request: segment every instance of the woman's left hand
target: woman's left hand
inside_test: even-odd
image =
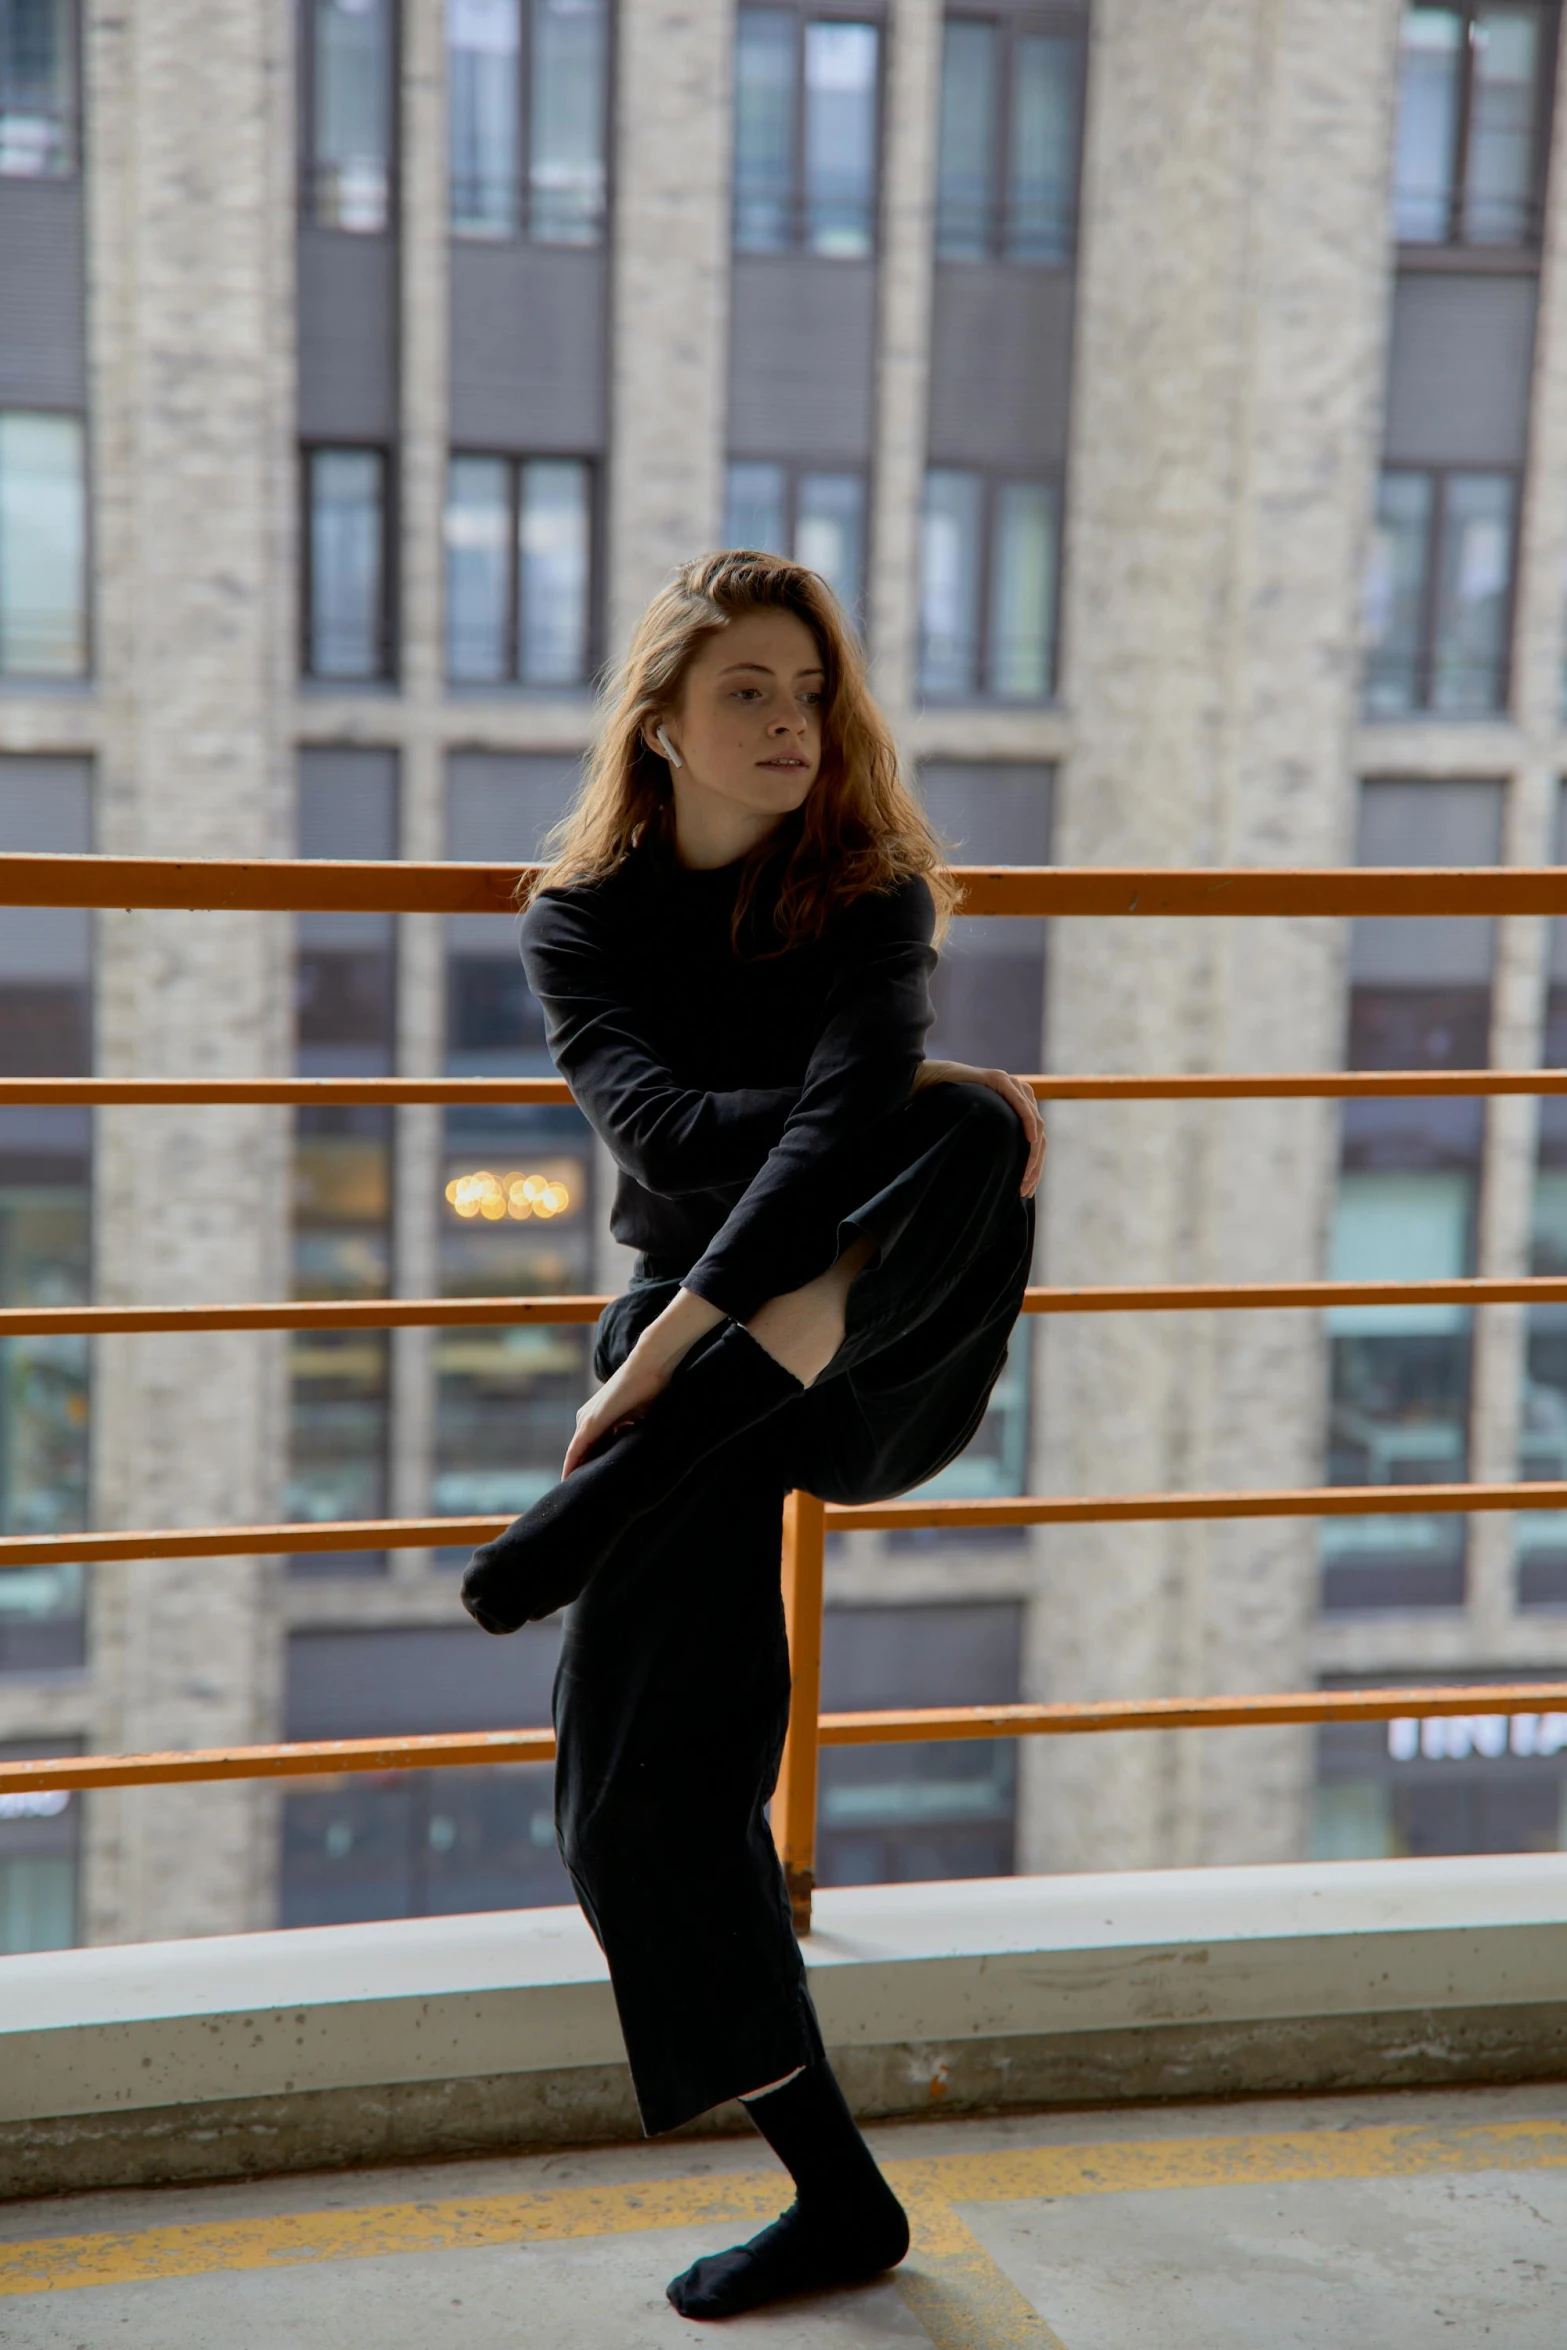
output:
[[[683,1287],[641,1335],[624,1362],[578,1412],[575,1432],[563,1463],[562,1480],[569,1476],[596,1444],[623,1422],[639,1419],[668,1384],[687,1352],[701,1337],[725,1319],[723,1309]]]
[[[1046,1148],[1044,1120],[1032,1092],[1014,1076],[1002,1070],[976,1067],[955,1062],[926,1060],[916,1071],[912,1089],[915,1093],[932,1084],[944,1082],[963,1082],[981,1085],[999,1093],[1015,1111],[1029,1139],[1029,1154],[1020,1187],[1022,1197],[1031,1198],[1040,1180]]]
[[[672,1369],[655,1360],[651,1353],[635,1349],[610,1378],[578,1411],[574,1433],[562,1466],[562,1479],[568,1478],[597,1444],[622,1423],[640,1418],[668,1383]]]

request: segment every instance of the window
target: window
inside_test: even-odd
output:
[[[74,11],[70,0],[0,0],[0,177],[62,177],[76,170],[76,64],[74,52]]]
[[[847,613],[857,621],[862,620],[865,547],[865,482],[858,472],[800,468],[773,461],[740,460],[729,463],[726,482],[725,540],[728,545],[785,555],[819,573],[827,581]]]
[[[1046,923],[1032,918],[1002,921],[958,916],[947,933],[933,983],[935,1022],[926,1046],[932,1055],[1029,1074],[1044,1066]],[[1053,769],[1032,764],[929,762],[920,769],[919,793],[933,823],[960,863],[1042,865],[1050,860]],[[922,1497],[957,1499],[1022,1493],[1028,1489],[1032,1340],[1028,1325],[1020,1325],[980,1426],[962,1454],[919,1490]],[[954,1540],[972,1543],[972,1534],[949,1536],[926,1530],[892,1538],[900,1545],[921,1550]],[[1012,1530],[997,1530],[992,1539],[1007,1540]]]
[[[84,1304],[91,1295],[91,1112],[64,1107],[0,1108],[0,1303],[10,1306]],[[85,1338],[43,1336],[0,1339],[0,1530],[21,1534],[67,1533],[88,1524],[89,1354]],[[92,916],[81,908],[0,908],[0,1073],[10,1076],[84,1076],[92,1071],[91,975]],[[84,1578],[79,1564],[61,1563],[0,1572],[0,1671],[33,1672],[79,1666],[83,1658]],[[68,758],[0,757],[0,851],[82,853],[90,847],[90,775],[86,762]]]
[[[450,222],[455,235],[506,239],[524,233],[536,243],[594,245],[603,237],[606,208],[608,24],[607,0],[448,0]]]
[[[0,1956],[66,1948],[77,1940],[77,1889],[82,1796],[63,1789],[27,1789],[0,1795]],[[0,1743],[0,1760],[18,1761],[79,1751],[78,1740],[57,1738],[45,1741]]]
[[[1409,6],[1403,17],[1394,175],[1394,231],[1404,243],[1516,246],[1538,239],[1544,178],[1546,111],[1555,10],[1537,4]]]
[[[1312,1858],[1337,1860],[1556,1850],[1567,1845],[1567,1693],[1563,1688],[1560,1711],[1504,1716],[1397,1717],[1386,1722],[1325,1724],[1319,1732]],[[1533,1665],[1487,1673],[1485,1679],[1549,1680],[1552,1676]],[[1378,1683],[1397,1687],[1400,1677],[1378,1670]],[[1441,1678],[1463,1680],[1444,1665]]]
[[[455,455],[451,461],[446,519],[448,675],[456,682],[575,687],[587,683],[592,667],[593,469],[585,460]]]
[[[1483,1128],[1481,1102],[1412,1097],[1347,1102],[1341,1120],[1341,1164],[1330,1270],[1336,1280],[1463,1278],[1472,1270]],[[1330,1484],[1452,1482],[1467,1477],[1472,1338],[1466,1308],[1352,1306],[1331,1309],[1327,1317],[1331,1379],[1328,1478]],[[1481,919],[1404,920],[1362,919],[1352,926],[1347,1066],[1368,1069],[1475,1068],[1488,1062],[1493,925]],[[1460,1605],[1464,1595],[1464,1519],[1434,1516],[1326,1520],[1322,1525],[1323,1606],[1329,1610]],[[1374,782],[1361,788],[1360,863],[1484,865],[1495,861],[1500,847],[1500,789],[1490,784]]]
[[[1015,1866],[1016,1740],[823,1749],[817,1881],[825,1886],[1010,1875]],[[872,1710],[896,1707],[1017,1702],[1022,1610],[1013,1602],[990,1604],[828,1607],[823,1624],[822,1701],[824,1710]]]
[[[593,1147],[589,1126],[574,1105],[461,1108],[447,1111],[438,1232],[442,1289],[447,1296],[581,1293],[593,1290]],[[439,1514],[519,1513],[555,1483],[579,1405],[590,1390],[589,1331],[576,1327],[523,1325],[442,1330],[436,1340],[437,1401],[434,1506]],[[551,1075],[541,1013],[525,983],[512,916],[452,916],[447,925],[447,1069],[454,1076]],[[448,767],[448,854],[455,859],[508,864],[531,859],[577,789],[578,767],[572,759],[472,753],[453,756]]]
[[[1001,259],[1059,265],[1071,259],[1075,238],[1083,60],[1081,37],[1073,33],[1032,29],[1027,22],[949,15],[944,30],[937,171],[936,252],[943,260]]]
[[[381,680],[391,674],[388,459],[382,450],[363,448],[318,448],[306,451],[304,462],[306,568],[304,606],[304,664],[307,675],[321,679],[355,681]]]
[[[83,424],[79,417],[43,412],[0,412],[0,677],[24,679],[68,679],[83,676],[87,668],[86,539]]]
[[[309,35],[302,82],[306,103],[304,196],[306,216],[318,227],[360,234],[382,233],[389,226],[393,169],[395,17],[394,0],[306,0]]]
[[[1537,1304],[1529,1309],[1525,1379],[1521,1412],[1519,1477],[1557,1480],[1567,1476],[1567,1307]],[[1567,1273],[1567,1097],[1543,1096],[1539,1103],[1538,1152],[1533,1201],[1531,1271],[1559,1277]],[[1567,1512],[1518,1513],[1513,1520],[1519,1608],[1567,1607]],[[1542,1065],[1555,1070],[1567,1066],[1567,922],[1557,918],[1552,922]],[[1558,806],[1556,860],[1561,864],[1567,843],[1567,801]]]
[[[527,1765],[482,1769],[345,1775],[285,1796],[283,1804],[280,1924],[292,1927],[567,1903],[573,1896],[554,1841],[551,1766]],[[291,1741],[547,1725],[560,1628],[554,1623],[526,1626],[511,1642],[479,1645],[464,1626],[297,1632],[288,1639],[284,1735]]]
[[[1504,708],[1508,689],[1517,481],[1511,473],[1384,470],[1365,596],[1366,706],[1369,715],[1381,717],[1426,710],[1444,716],[1481,716]]]
[[[297,1111],[294,1158],[293,1295],[309,1299],[358,1299],[389,1295],[392,1288],[392,1112],[377,1106],[335,1105]],[[287,1516],[308,1521],[375,1518],[388,1513],[389,1334],[383,1330],[294,1332],[290,1342],[291,1429]],[[296,1065],[303,1076],[382,1075],[395,1067],[395,919],[380,913],[308,912],[296,916]],[[381,750],[321,749],[300,754],[297,852],[304,857],[385,859],[397,856],[396,755]],[[303,1575],[379,1572],[386,1564],[381,1551],[299,1555],[290,1570]]]
[[[788,8],[740,8],[736,28],[734,131],[734,242],[741,253],[775,253],[798,249],[834,258],[866,257],[874,246],[878,134],[879,26],[829,17],[806,18]]]
[[[934,467],[926,475],[922,565],[920,683],[925,694],[944,699],[1048,700],[1053,692],[1059,547],[1059,487],[1052,481],[997,480],[976,472]]]

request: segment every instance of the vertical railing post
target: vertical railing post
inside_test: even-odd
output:
[[[795,1489],[786,1497],[783,1529],[782,1582],[792,1677],[791,1713],[771,1815],[775,1840],[783,1865],[797,1934],[810,1932],[816,1833],[825,1525],[824,1503],[815,1497]]]

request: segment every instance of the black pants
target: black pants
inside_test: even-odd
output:
[[[844,1503],[885,1499],[933,1477],[973,1436],[1003,1365],[1031,1265],[1035,1210],[1018,1192],[1027,1143],[1017,1115],[989,1089],[944,1083],[921,1091],[833,1173],[822,1228],[822,1270],[863,1233],[878,1250],[849,1292],[844,1343],[823,1376],[794,1403],[707,1460],[654,1522],[639,1521],[568,1614],[555,1692],[557,1828],[563,1859],[609,1964],[644,2129],[662,2133],[734,2096],[777,2079],[822,2051],[765,1807],[774,1789],[788,1717],[790,1680],[779,1580],[782,1499],[792,1486]],[[677,1291],[681,1269],[640,1261],[632,1287],[602,1315],[594,1370],[606,1378]]]

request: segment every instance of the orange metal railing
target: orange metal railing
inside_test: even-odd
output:
[[[827,1531],[1567,1508],[1567,1483],[1512,1483],[898,1502],[844,1509],[797,1492],[786,1503],[783,1578],[794,1682],[793,1712],[772,1817],[799,1925],[809,1926],[819,1745],[1386,1719],[1409,1715],[1549,1712],[1563,1702],[1561,1685],[1473,1685],[819,1714],[824,1545]],[[1252,872],[963,868],[963,911],[993,916],[1289,918],[1567,913],[1567,871],[1513,868]],[[509,910],[519,871],[478,865],[0,856],[0,904],[242,911],[368,910],[438,915]],[[0,1763],[0,1792],[549,1761],[555,1748],[549,1730],[530,1730],[234,1748],[158,1755],[89,1755]],[[0,1335],[591,1322],[605,1301],[581,1297],[0,1310]],[[0,1568],[68,1561],[294,1553],[471,1543],[496,1532],[505,1520],[434,1518],[0,1538]],[[563,1102],[571,1097],[558,1079],[129,1080],[125,1078],[0,1080],[0,1104]],[[1489,1071],[1036,1076],[1028,1081],[1041,1100],[1128,1101],[1567,1093],[1567,1072]],[[1030,1289],[1024,1310],[1039,1313],[1319,1309],[1342,1304],[1567,1303],[1567,1279],[1404,1283],[1250,1283]]]

